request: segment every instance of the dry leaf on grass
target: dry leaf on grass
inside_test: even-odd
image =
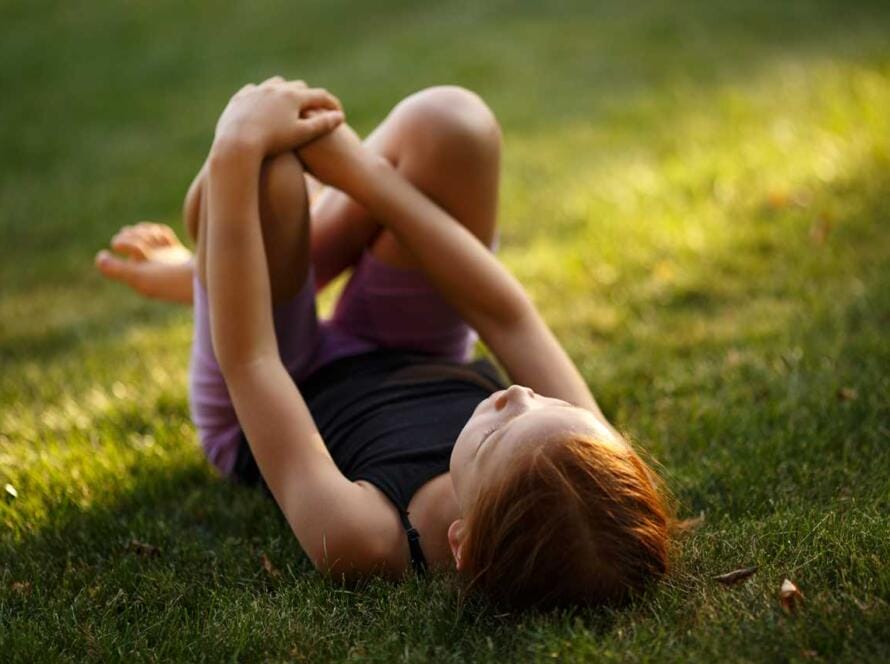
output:
[[[674,527],[677,533],[688,533],[693,532],[703,525],[705,521],[705,514],[703,510],[698,516],[681,520],[675,523]]]
[[[31,583],[26,581],[17,581],[12,583],[10,587],[12,591],[22,596],[26,596],[30,594],[31,590]]]
[[[790,204],[792,200],[791,196],[787,190],[778,188],[768,191],[766,199],[766,204],[769,209],[773,211],[780,211],[786,209]]]
[[[823,245],[828,239],[833,227],[831,220],[821,215],[814,220],[809,230],[810,241],[817,245]]]
[[[779,187],[771,189],[767,194],[765,202],[766,208],[773,212],[779,212],[794,207],[803,209],[809,207],[812,202],[812,196],[807,190],[800,190],[794,191]]]
[[[274,578],[280,575],[280,571],[274,566],[268,556],[263,552],[260,557],[261,564],[266,573],[270,576]]]
[[[143,557],[156,557],[160,555],[161,551],[159,547],[140,541],[136,539],[131,539],[127,545],[127,551]]]
[[[793,582],[786,578],[782,583],[780,590],[780,602],[783,608],[790,613],[794,613],[802,602],[804,598],[802,593]]]
[[[758,571],[758,566],[749,566],[751,567],[740,568],[724,574],[713,577],[714,580],[724,585],[729,586],[736,585],[748,579]]]
[[[854,388],[845,386],[838,389],[837,394],[837,399],[842,402],[855,401],[858,397],[858,391]]]

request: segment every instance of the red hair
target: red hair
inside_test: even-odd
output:
[[[529,453],[519,455],[498,481],[481,492],[466,516],[465,535],[462,551],[463,573],[470,589],[481,590],[498,604],[518,609],[533,607],[545,608],[570,605],[613,604],[623,601],[667,572],[670,517],[653,472],[628,444],[604,443],[589,437],[575,435],[546,442]]]

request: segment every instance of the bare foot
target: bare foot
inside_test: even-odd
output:
[[[183,246],[172,229],[166,225],[142,221],[134,226],[125,226],[111,239],[111,249],[119,255],[103,249],[96,255],[95,262],[98,269],[105,277],[124,283],[143,296],[188,304],[192,303],[192,286],[193,264],[191,252]]]

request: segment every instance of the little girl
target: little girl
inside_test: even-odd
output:
[[[305,552],[320,571],[342,579],[377,574],[399,578],[410,568],[454,567],[469,586],[512,608],[619,602],[667,572],[668,516],[653,473],[604,417],[581,376],[519,284],[494,257],[501,134],[492,113],[476,95],[456,87],[429,88],[402,101],[363,144],[346,124],[338,100],[323,90],[276,78],[240,89],[220,115],[209,157],[187,193],[184,216],[197,248],[194,259],[167,226],[145,223],[120,230],[108,250],[96,256],[99,271],[149,297],[194,303],[195,327],[190,373],[192,415],[207,457],[226,476],[267,485]],[[318,321],[315,294],[348,267],[352,273],[329,319]],[[478,334],[506,371],[510,385],[487,360],[468,361]],[[327,185],[309,206],[309,189],[319,185]]]

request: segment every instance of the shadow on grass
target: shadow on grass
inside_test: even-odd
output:
[[[100,345],[118,342],[135,327],[148,325],[162,327],[182,321],[184,308],[174,305],[161,305],[136,300],[137,295],[130,295],[130,301],[121,306],[119,296],[112,296],[110,305],[101,307],[91,313],[57,325],[49,326],[42,332],[36,333],[31,329],[25,332],[4,335],[0,341],[0,359],[8,369],[14,368],[17,363],[34,362],[57,362],[77,355],[82,352],[85,344]]]
[[[767,514],[781,506],[808,505],[813,508],[854,508],[844,497],[854,495],[866,502],[878,498],[885,487],[877,469],[890,463],[881,432],[887,409],[881,390],[883,368],[889,360],[883,330],[890,319],[890,274],[886,259],[890,251],[885,221],[890,217],[887,155],[875,155],[847,177],[832,184],[812,183],[813,203],[803,210],[740,210],[737,218],[765,229],[708,254],[707,268],[688,283],[630,304],[649,321],[607,354],[620,366],[613,384],[604,385],[604,409],[633,424],[642,440],[653,444],[688,512],[703,510],[733,517]],[[839,200],[841,208],[826,231],[812,234],[825,224],[819,204]]]
[[[717,519],[765,518],[791,508],[853,510],[856,504],[836,501],[845,490],[868,504],[880,491],[887,453],[880,445],[880,395],[863,394],[847,403],[836,398],[838,384],[880,385],[879,368],[866,366],[881,356],[881,321],[888,319],[888,272],[881,262],[887,243],[878,221],[887,217],[890,182],[880,162],[862,164],[860,172],[824,195],[836,197],[849,190],[866,193],[852,202],[824,245],[777,243],[746,277],[731,277],[755,307],[757,297],[806,297],[805,306],[771,325],[771,331],[744,353],[745,334],[684,348],[673,335],[687,317],[720,317],[728,306],[743,320],[748,312],[740,297],[729,305],[703,281],[690,301],[686,287],[652,296],[660,313],[664,342],[644,341],[651,346],[639,361],[651,362],[652,382],[628,376],[634,394],[611,391],[610,401],[638,413],[644,432],[683,440],[682,446],[663,446],[664,459],[683,502],[693,511],[704,509]],[[309,624],[336,631],[341,612],[352,623],[352,644],[386,638],[385,630],[404,631],[419,644],[425,628],[436,634],[439,644],[459,639],[468,653],[485,646],[486,637],[521,630],[534,642],[535,629],[546,623],[550,639],[570,638],[580,630],[597,638],[612,637],[618,614],[594,612],[573,616],[532,617],[503,620],[477,604],[455,615],[456,597],[446,580],[413,581],[402,588],[373,583],[358,593],[336,591],[314,574],[271,500],[258,491],[233,486],[214,478],[194,455],[183,455],[180,436],[160,441],[169,454],[136,460],[117,489],[113,476],[87,505],[60,500],[46,524],[0,542],[7,564],[4,579],[32,581],[33,597],[7,599],[14,611],[29,612],[39,599],[42,612],[64,611],[57,598],[70,603],[77,620],[121,630],[142,611],[157,617],[159,626],[147,637],[152,643],[168,630],[195,627],[175,611],[202,612],[224,600],[260,625],[266,610],[274,623],[282,606],[300,606]],[[763,251],[755,239],[711,256],[713,274],[722,275],[747,253]],[[318,641],[317,646],[331,656],[345,656],[351,644]],[[683,594],[631,609],[645,616],[660,602],[683,603]],[[654,378],[661,373],[687,387],[668,390]],[[772,264],[790,265],[782,284],[775,284]],[[659,402],[667,398],[679,412],[662,419]],[[793,234],[806,234],[804,218],[788,221]],[[691,379],[678,355],[697,360]],[[778,222],[771,213],[751,220],[769,226]],[[140,549],[133,539],[159,548],[157,555]],[[726,362],[731,351],[742,353],[742,360]],[[263,569],[263,553],[278,572]],[[261,636],[244,637],[262,650]],[[169,608],[170,597],[178,597],[176,611]],[[113,428],[129,427],[127,416]],[[696,578],[678,579],[680,587]]]
[[[631,424],[642,441],[650,441],[688,511],[735,519],[762,519],[792,507],[855,509],[855,501],[880,504],[884,468],[888,467],[882,369],[888,361],[882,330],[889,322],[886,224],[890,194],[887,163],[876,159],[832,187],[811,183],[814,202],[807,210],[739,211],[739,217],[770,231],[741,237],[738,244],[716,248],[690,282],[632,294],[627,307],[645,323],[619,340],[603,337],[612,347],[601,355],[616,367],[612,383],[597,388],[606,410]],[[3,582],[27,579],[34,585],[32,597],[0,599],[3,609],[64,626],[59,638],[87,638],[78,630],[90,622],[126,632],[145,610],[162,625],[147,637],[156,640],[174,628],[230,636],[201,617],[210,610],[231,616],[222,605],[232,599],[232,611],[261,612],[278,599],[290,608],[317,601],[318,608],[300,608],[308,629],[327,630],[331,639],[349,618],[382,643],[405,630],[422,643],[425,620],[439,620],[431,639],[447,644],[469,636],[465,652],[485,652],[487,635],[505,631],[491,615],[468,613],[452,620],[453,595],[421,583],[407,591],[371,584],[367,601],[349,593],[335,594],[313,574],[271,500],[260,493],[216,481],[194,454],[184,454],[181,434],[162,443],[167,455],[138,457],[122,478],[107,474],[89,497],[58,499],[42,524],[0,537]],[[562,44],[558,20],[522,27],[537,11],[529,6],[514,19],[513,35],[530,34],[542,63],[529,80],[543,82],[547,68],[566,61],[567,70],[534,93],[571,99],[545,116],[517,108],[516,96],[495,79],[513,64],[506,57],[472,68],[484,46],[479,35],[455,65],[429,63],[431,72],[477,88],[505,111],[508,131],[546,132],[547,124],[625,112],[649,85],[670,86],[674,80],[697,90],[756,74],[791,59],[865,57],[853,47],[863,28],[883,5],[822,3],[829,13],[809,12],[796,5],[771,26],[773,3],[764,3],[755,17],[722,13],[726,6],[708,9],[693,22],[688,13],[660,10],[645,20],[615,13],[601,30],[610,31],[612,43],[628,30],[648,29],[654,49],[629,61],[632,75],[615,77],[623,69],[596,61],[597,50],[570,38]],[[111,305],[38,334],[10,335],[0,348],[0,358],[14,371],[16,361],[56,362],[77,355],[86,339],[101,344],[117,342],[135,322],[164,325],[181,315],[176,310],[119,310]],[[26,231],[27,205],[6,222],[14,240],[0,254],[11,265],[21,264],[53,229]],[[822,244],[808,238],[820,197],[845,200],[844,210]],[[710,37],[701,49],[685,43],[699,32],[726,34],[726,46],[741,45],[741,57],[699,62],[689,83],[684,68],[723,45],[719,37]],[[366,123],[385,108],[381,100],[427,79],[422,66],[359,108],[358,121]],[[366,43],[360,42],[333,64],[316,67],[344,87],[356,76],[343,68]],[[87,266],[93,240],[81,237],[58,242],[59,253],[82,252]],[[138,413],[124,413],[113,429],[147,431]],[[591,620],[596,635],[608,635],[613,623],[609,617]],[[141,555],[133,539],[161,548],[158,555]],[[660,120],[670,126],[685,110],[680,103]],[[262,650],[262,615],[248,623],[260,635],[252,642]],[[263,552],[283,574],[277,577],[262,569]],[[325,652],[343,655],[355,633]],[[858,391],[855,398],[839,398],[842,386]],[[102,239],[109,229],[95,227],[86,233]],[[753,39],[748,31],[765,26],[771,30]],[[165,108],[168,115],[181,111],[182,101]],[[570,621],[556,638],[573,636]],[[26,255],[11,255],[20,238]],[[216,88],[230,77],[217,71]],[[631,51],[638,46],[639,34],[625,46]],[[641,114],[662,112],[658,103]],[[324,637],[305,634],[307,644]],[[178,94],[195,83],[187,79]]]

